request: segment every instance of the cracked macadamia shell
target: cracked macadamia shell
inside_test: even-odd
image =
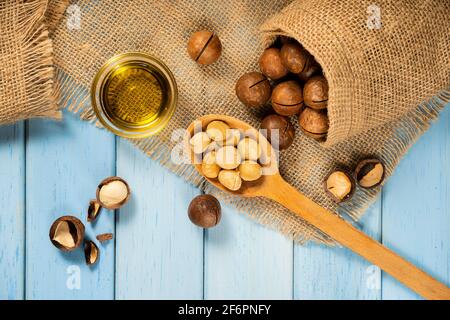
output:
[[[354,182],[350,175],[345,172],[340,170],[337,170],[330,173],[326,179],[324,183],[324,187],[328,195],[337,203],[339,203],[349,199],[352,195],[354,191]]]
[[[355,178],[359,186],[366,188],[373,188],[381,184],[384,179],[385,174],[385,170],[384,165],[380,160],[376,159],[366,159],[359,162],[355,169]]]
[[[104,207],[108,209],[117,209],[124,205],[129,199],[131,191],[126,181],[119,177],[109,177],[102,181],[99,185],[97,189],[97,201]]]

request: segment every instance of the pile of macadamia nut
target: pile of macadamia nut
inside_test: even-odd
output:
[[[232,191],[236,191],[241,188],[243,181],[256,181],[262,176],[263,166],[270,163],[270,159],[266,156],[270,151],[269,143],[265,148],[263,142],[261,145],[256,137],[247,136],[246,133],[239,129],[230,128],[228,124],[220,120],[210,121],[205,131],[195,133],[190,140],[190,146],[195,155],[202,155],[201,170],[204,176],[210,179],[217,179],[223,186]],[[262,152],[264,148],[267,152]]]
[[[267,130],[267,137],[270,142],[271,130],[279,128],[279,150],[286,149],[292,144],[295,136],[295,130],[288,117],[294,116],[298,117],[299,126],[304,134],[320,141],[325,139],[328,132],[329,124],[327,113],[328,93],[328,83],[322,72],[321,68],[312,55],[293,39],[281,36],[272,47],[265,49],[259,60],[260,72],[250,72],[244,75],[237,81],[235,89],[237,96],[242,103],[251,108],[259,108],[265,106],[270,100],[274,113],[262,120],[261,128]]]

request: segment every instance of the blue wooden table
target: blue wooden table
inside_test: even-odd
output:
[[[302,247],[274,232],[254,223],[231,208],[224,208],[223,219],[218,227],[205,231],[191,224],[186,214],[189,201],[200,192],[147,158],[127,142],[78,119],[69,113],[62,122],[35,120],[0,128],[0,299],[287,299],[414,299],[419,297],[367,262],[344,248],[329,248],[312,244]],[[440,118],[410,151],[384,189],[381,197],[368,211],[360,224],[365,231],[450,286],[450,110],[446,107]],[[104,211],[95,224],[86,223],[88,238],[104,232],[114,232],[115,240],[100,246],[101,256],[99,263],[91,268],[85,265],[82,249],[70,254],[61,252],[51,245],[48,236],[50,224],[59,216],[69,214],[85,219],[87,204],[94,197],[97,184],[105,177],[116,174],[125,178],[133,190],[132,200],[119,212]]]

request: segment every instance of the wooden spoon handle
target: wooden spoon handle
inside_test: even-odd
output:
[[[383,270],[425,298],[428,299],[450,300],[450,289],[446,286],[404,259],[378,242],[374,240],[332,212],[324,208],[312,201],[289,184],[280,175],[270,176],[271,184],[271,189],[263,191],[263,196],[271,199],[281,204],[294,212],[308,222],[341,244],[378,266]]]

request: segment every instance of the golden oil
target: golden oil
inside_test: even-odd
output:
[[[94,109],[100,122],[107,128],[119,135],[130,138],[140,138],[156,134],[165,127],[175,111],[177,99],[177,90],[175,80],[169,69],[159,59],[140,53],[125,53],[111,59],[101,68],[93,82],[91,95]]]

